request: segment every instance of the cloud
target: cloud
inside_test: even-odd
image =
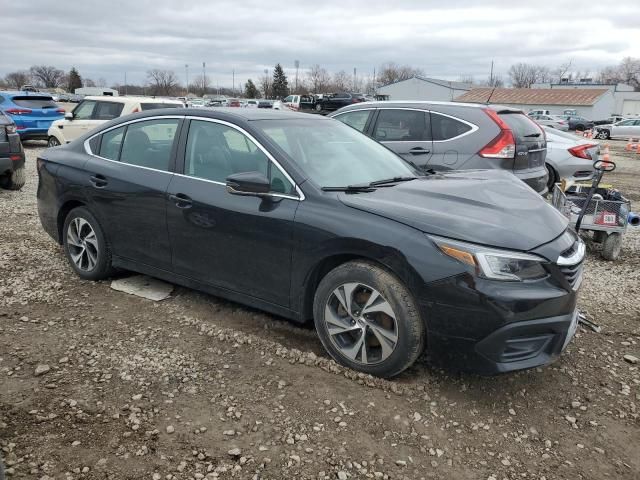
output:
[[[41,0],[30,0],[28,9],[15,1],[3,6],[0,40],[4,46],[0,66],[0,75],[35,64],[50,64],[66,70],[75,65],[85,77],[104,78],[110,83],[122,83],[126,71],[130,82],[143,83],[146,70],[153,68],[173,69],[184,82],[185,64],[189,65],[191,75],[200,74],[203,60],[214,83],[230,86],[234,70],[236,86],[250,78],[256,79],[279,61],[291,75],[295,59],[300,61],[302,70],[316,63],[331,71],[358,69],[359,75],[370,75],[381,63],[389,61],[421,68],[430,76],[455,79],[463,75],[486,78],[492,59],[497,73],[505,74],[511,64],[524,61],[553,67],[572,59],[577,70],[594,72],[604,66],[618,63],[625,56],[638,55],[640,4],[637,0],[618,0],[614,10],[609,5],[565,0],[541,0],[524,3],[500,0],[443,2],[410,0],[404,1],[363,0],[311,2],[305,1],[242,1],[232,0],[173,2],[162,0],[57,2]]]

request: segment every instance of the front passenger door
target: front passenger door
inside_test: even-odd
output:
[[[433,145],[431,135],[430,115],[427,111],[406,109],[380,109],[373,131],[374,138],[404,158],[410,163],[421,169],[426,169],[431,158]]]
[[[73,140],[87,133],[90,129],[94,111],[97,102],[93,100],[84,100],[75,107],[73,111],[73,118],[64,122],[63,135],[68,142]]]
[[[294,217],[299,201],[294,185],[290,180],[252,139],[239,129],[213,120],[191,120],[186,140],[183,174],[173,177],[167,193],[167,216],[173,254],[173,269],[177,273],[215,287],[233,291],[285,307],[289,306],[291,259]],[[266,198],[230,194],[226,188],[226,177],[240,172],[260,172],[271,180],[272,195]]]

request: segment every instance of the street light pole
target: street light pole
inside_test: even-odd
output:
[[[298,91],[298,76],[299,64],[299,60],[295,60],[294,63],[296,69],[295,84],[295,92],[297,95]]]
[[[186,96],[187,100],[189,96],[189,85],[188,68],[188,64],[185,64],[186,80]]]
[[[203,96],[203,98],[206,92],[206,81],[205,66],[206,66],[205,62],[202,62],[202,78]]]

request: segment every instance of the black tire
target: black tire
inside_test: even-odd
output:
[[[317,105],[316,103],[315,109],[317,112],[321,112],[323,110],[322,105],[318,103]]]
[[[316,290],[313,309],[315,326],[323,345],[334,360],[341,364],[358,371],[385,378],[396,376],[413,364],[422,352],[425,344],[425,327],[416,302],[407,288],[395,275],[372,263],[365,261],[352,261],[336,267],[322,279]],[[376,290],[391,308],[395,317],[394,333],[396,341],[391,353],[384,359],[375,363],[362,363],[362,352],[360,361],[348,358],[334,343],[329,333],[325,315],[331,300],[339,287],[350,283],[356,283]],[[364,327],[364,338],[373,339],[371,327]],[[375,351],[378,347],[374,344],[368,352]],[[371,316],[364,313],[363,309],[362,318]],[[384,350],[378,342],[379,352]],[[354,326],[355,320],[349,320]],[[353,356],[357,358],[359,350]]]
[[[109,277],[114,271],[111,264],[111,248],[98,221],[88,209],[84,207],[78,207],[71,210],[65,219],[62,232],[64,252],[70,265],[77,274],[82,278],[88,280],[100,280]],[[86,222],[95,234],[95,241],[92,237],[91,245],[96,244],[97,248],[91,251],[96,260],[92,267],[85,263],[86,268],[83,268],[77,264],[72,257],[72,251],[78,252],[78,248],[71,244],[69,232],[72,224],[76,219]],[[89,235],[82,236],[78,235],[81,239],[85,240]],[[90,250],[87,240],[85,250]]]
[[[550,164],[546,163],[545,162],[545,166],[547,170],[548,174],[547,186],[550,193],[551,192],[552,192],[555,184],[559,182],[558,174],[555,170]]]
[[[7,174],[3,177],[0,177],[0,186],[3,188],[16,191],[21,189],[25,185],[26,181],[25,167],[20,167]]]
[[[609,130],[603,130],[605,129],[601,130],[597,133],[596,138],[606,140],[606,139],[610,139],[610,134]]]
[[[584,132],[585,130],[585,126],[580,124],[578,125],[576,125],[575,130],[580,132]]]
[[[602,258],[609,261],[613,261],[617,259],[621,251],[622,241],[622,235],[619,233],[610,233],[604,241],[603,241],[601,254]]]
[[[47,145],[49,148],[59,146],[60,144],[60,143],[56,137],[52,136],[51,136],[48,138]]]
[[[602,231],[594,231],[593,234],[593,241],[600,244],[604,243],[604,242],[608,236],[606,232]]]

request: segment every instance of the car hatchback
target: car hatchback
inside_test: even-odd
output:
[[[22,140],[46,140],[48,137],[47,132],[52,122],[64,116],[65,110],[61,108],[55,103],[50,95],[37,92],[16,92],[0,91],[0,110],[11,116],[16,125],[18,133]]]
[[[568,226],[567,219],[511,174],[500,170],[466,171],[422,175],[395,153],[340,122],[318,115],[257,109],[178,109],[145,112],[115,120],[64,146],[48,149],[38,159],[38,210],[43,227],[63,248],[72,269],[83,279],[107,278],[114,267],[137,271],[208,292],[302,322],[313,320],[322,343],[334,360],[365,373],[390,377],[408,368],[426,348],[433,360],[484,373],[506,372],[546,364],[558,357],[571,339],[577,326],[576,301],[581,278],[584,244]]]
[[[547,172],[545,168],[546,142],[544,132],[521,111],[507,107],[449,102],[369,102],[345,107],[330,115],[382,143],[422,170],[500,169],[511,172],[540,194],[547,193]]]

